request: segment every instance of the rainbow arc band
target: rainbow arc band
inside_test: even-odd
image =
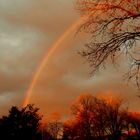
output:
[[[62,34],[53,44],[47,52],[39,65],[36,70],[35,75],[34,75],[32,80],[31,81],[31,82],[25,94],[25,95],[22,106],[24,107],[28,105],[30,101],[31,95],[32,97],[34,87],[35,87],[39,77],[40,77],[41,74],[44,68],[47,64],[51,55],[54,55],[52,54],[56,51],[55,50],[59,48],[59,47],[68,36],[74,31],[75,31],[75,30],[78,26],[79,25],[83,22],[83,20],[87,19],[87,16],[83,16],[85,17],[82,17],[77,20]]]

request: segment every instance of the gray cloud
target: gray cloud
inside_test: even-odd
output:
[[[19,15],[19,12],[22,12],[26,10],[31,7],[33,0],[15,0],[11,1],[7,0],[0,0],[0,13],[5,14],[17,14],[18,13]]]
[[[13,99],[17,98],[14,103],[19,103],[19,99],[22,100],[24,92],[26,90],[31,77],[36,66],[42,53],[42,50],[38,50],[38,44],[39,46],[41,40],[43,40],[42,35],[41,33],[33,30],[29,28],[20,26],[16,26],[7,22],[6,20],[2,19],[0,21],[0,99],[1,103],[0,108],[2,107],[3,109],[4,104],[6,105],[10,103],[11,104]]]

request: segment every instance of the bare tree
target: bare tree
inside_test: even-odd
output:
[[[94,99],[92,95],[88,94],[87,95],[83,95],[79,97],[77,101],[73,104],[72,109],[73,114],[75,115],[81,131],[82,131],[81,136],[81,138],[85,139],[90,140],[92,136],[92,110],[94,101],[93,101]]]
[[[128,113],[128,111],[125,107],[125,109],[122,108],[122,100],[118,99],[120,100],[113,100],[111,103],[107,104],[106,112],[105,116],[107,124],[106,126],[107,126],[106,128],[106,132],[110,132],[107,134],[111,134],[111,136],[113,140],[118,140],[122,133],[125,125],[126,123],[126,117]]]
[[[51,135],[54,140],[56,140],[60,138],[62,138],[63,132],[62,134],[63,130],[63,125],[61,121],[60,120],[60,114],[55,112],[55,113],[52,114],[51,118],[52,119],[48,121],[46,125],[46,131]]]
[[[126,62],[128,61],[130,62],[130,66],[128,71],[125,75],[125,77],[129,80],[135,80],[136,83],[139,88],[140,82],[140,57],[139,59],[140,53],[139,45],[140,37],[140,0],[77,0],[76,7],[77,11],[78,9],[82,15],[86,15],[87,16],[87,20],[82,24],[79,30],[83,30],[91,34],[91,40],[85,46],[86,48],[81,52],[80,53],[82,56],[86,58],[92,68],[92,73],[96,72],[96,71],[105,66],[105,64],[108,60],[112,60],[113,63],[117,61],[118,57],[122,56],[120,55],[125,55],[127,59]]]
[[[122,108],[122,100],[118,99],[115,99],[109,102],[107,100],[100,98],[95,97],[89,94],[85,95],[82,95],[75,103],[72,107],[72,111],[76,118],[75,128],[77,129],[74,129],[79,131],[74,135],[78,135],[78,136],[81,140],[81,136],[84,139],[91,139],[95,138],[100,140],[104,139],[105,136],[109,136],[110,138],[114,140],[121,136],[123,130],[125,125],[126,121],[127,110]]]
[[[126,126],[127,128],[129,138],[131,135],[134,135],[133,133],[135,133],[135,135],[137,138],[140,138],[140,113],[136,112],[130,112],[127,116],[127,122],[126,120],[127,124]]]
[[[84,137],[83,136],[84,132],[83,134],[83,129],[80,124],[78,120],[77,122],[77,119],[72,119],[74,120],[69,119],[71,120],[68,120],[64,123],[63,128],[63,140],[83,140],[86,138]]]
[[[46,128],[47,126],[47,132],[49,132],[53,138],[55,140],[56,140],[61,137],[62,137],[62,126],[63,126],[61,122],[56,121],[52,121],[48,123],[47,124]]]

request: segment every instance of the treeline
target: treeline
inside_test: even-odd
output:
[[[140,113],[132,113],[128,111],[128,109],[123,106],[123,101],[119,99],[113,99],[107,100],[103,98],[99,98],[89,94],[87,94],[79,97],[74,103],[71,108],[71,110],[73,117],[67,121],[63,122],[59,119],[55,119],[46,123],[42,123],[42,117],[39,113],[39,109],[33,105],[29,105],[24,108],[20,109],[17,107],[13,107],[9,110],[9,114],[0,118],[0,140],[55,140],[59,139],[66,140],[127,140],[140,139]]]

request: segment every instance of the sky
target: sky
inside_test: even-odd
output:
[[[7,0],[0,0],[0,115],[6,114],[12,105],[20,106],[21,107],[25,99],[25,95],[31,84],[32,79],[33,79],[38,68],[43,59],[49,52],[53,45],[80,17],[79,13],[74,9],[75,5],[74,0],[15,0],[11,1]],[[128,83],[123,80],[122,76],[126,71],[126,67],[128,64],[122,58],[119,62],[119,66],[115,68],[109,64],[107,65],[106,69],[99,72],[95,75],[91,77],[90,73],[91,69],[84,59],[76,52],[83,49],[84,45],[88,40],[88,35],[81,33],[76,34],[78,27],[77,27],[68,34],[54,50],[49,57],[36,82],[33,89],[29,103],[34,103],[38,107],[45,117],[48,117],[55,112],[59,112],[64,117],[70,116],[70,107],[75,99],[80,95],[84,93],[90,93],[94,95],[99,95],[119,97],[123,98],[130,110],[135,111],[139,111],[140,101],[138,97],[139,92],[133,83],[126,84]]]

